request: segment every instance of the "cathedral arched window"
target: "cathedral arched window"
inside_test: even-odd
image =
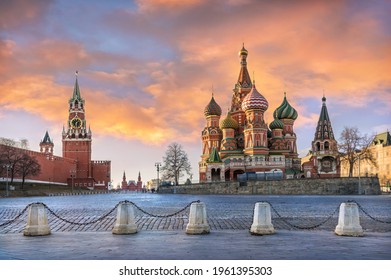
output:
[[[324,146],[325,150],[329,150],[329,142],[326,141],[324,144]]]
[[[320,142],[317,142],[316,145],[316,150],[319,151],[320,151]]]

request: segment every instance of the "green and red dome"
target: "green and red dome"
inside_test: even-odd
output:
[[[204,115],[207,117],[213,115],[221,116],[222,111],[220,106],[218,105],[214,99],[213,95],[209,103],[205,108],[204,111]]]
[[[278,129],[283,129],[284,125],[284,123],[280,120],[276,118],[277,119],[275,119],[271,122],[269,126],[271,130]]]

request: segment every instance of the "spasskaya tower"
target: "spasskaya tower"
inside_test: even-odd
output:
[[[90,127],[87,124],[85,110],[85,101],[81,96],[78,80],[78,72],[76,72],[76,78],[72,97],[69,99],[68,116],[66,127],[63,127],[62,137],[63,151],[63,157],[76,160],[76,170],[70,170],[70,176],[67,184],[74,184],[71,186],[82,187],[87,187],[102,186],[102,184],[107,187],[107,183],[110,182],[110,173],[111,161],[91,161],[92,147],[92,135]]]

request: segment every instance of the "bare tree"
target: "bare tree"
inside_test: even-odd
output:
[[[163,158],[163,165],[161,169],[163,173],[163,178],[166,180],[173,180],[176,186],[179,184],[179,178],[183,176],[185,172],[186,173],[191,176],[191,166],[189,162],[188,157],[185,151],[183,150],[181,145],[177,143],[173,143],[168,146],[165,156]]]
[[[22,139],[19,143],[12,139],[0,138],[0,172],[2,176],[5,176],[7,173],[10,178],[10,183],[12,186],[15,176],[20,176],[22,179],[22,183],[21,188],[23,189],[26,177],[38,175],[40,172],[40,166],[37,160],[33,157],[28,154],[26,149],[28,146],[28,142],[26,139]],[[5,167],[8,166],[8,173]]]
[[[29,143],[27,139],[23,138],[21,139],[20,140],[20,147],[23,149],[28,149],[29,147]]]
[[[40,164],[38,162],[36,158],[31,156],[25,152],[22,157],[22,158],[19,162],[17,168],[17,172],[22,178],[21,190],[22,189],[23,189],[25,181],[25,178],[29,176],[35,176],[39,174],[40,174],[41,170]]]
[[[22,158],[24,153],[22,152],[24,151],[19,148],[17,148],[17,142],[11,139],[1,138],[0,141],[0,161],[2,168],[2,173],[3,177],[6,172],[6,168],[3,167],[6,165],[8,166],[8,176],[11,178],[10,183],[12,186],[14,178],[17,174],[18,169],[18,165]]]
[[[372,153],[369,148],[373,138],[366,135],[361,135],[357,127],[344,127],[344,130],[342,131],[339,139],[338,148],[341,155],[341,162],[346,162],[349,166],[349,177],[352,177],[353,173],[353,169],[355,164],[358,160],[366,161],[375,166],[376,166],[376,161]]]

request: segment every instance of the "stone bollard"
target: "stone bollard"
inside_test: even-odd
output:
[[[337,235],[348,236],[363,236],[363,230],[360,224],[359,219],[359,212],[357,204],[353,202],[347,202],[341,204],[339,210],[339,215],[338,224],[336,227],[335,232]]]
[[[186,228],[186,233],[191,235],[202,234],[207,234],[210,232],[210,228],[207,221],[206,207],[204,203],[202,202],[193,202],[190,207],[189,221]]]
[[[250,230],[250,233],[254,235],[267,235],[274,234],[275,232],[274,228],[271,222],[271,215],[270,204],[266,202],[257,202],[254,208],[253,223]]]
[[[121,235],[137,233],[137,226],[135,223],[134,211],[133,206],[131,203],[127,202],[121,202],[118,206],[117,211],[117,215],[115,224],[112,230],[112,233],[115,234]]]
[[[51,232],[48,222],[45,206],[41,204],[31,204],[28,210],[28,216],[27,225],[23,233],[26,236],[40,236],[49,235]]]

